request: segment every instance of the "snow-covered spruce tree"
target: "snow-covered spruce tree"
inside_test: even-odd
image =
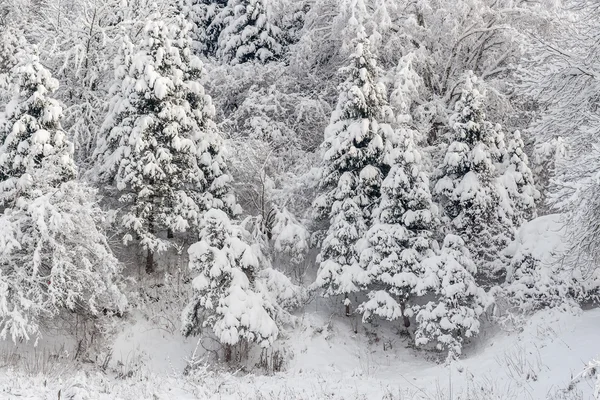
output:
[[[283,52],[282,42],[283,40],[281,30],[271,21],[266,0],[229,0],[227,5],[216,19],[214,24],[220,24],[222,28],[218,41],[217,57],[227,63],[234,65],[256,60],[263,63],[279,58]]]
[[[433,203],[429,187],[429,179],[423,169],[422,155],[414,141],[415,132],[404,126],[397,130],[393,138],[388,138],[394,145],[388,155],[391,170],[383,182],[381,202],[375,213],[375,222],[367,233],[367,248],[361,252],[361,261],[369,276],[370,287],[369,300],[359,307],[365,320],[375,315],[388,320],[403,318],[405,327],[410,326],[409,317],[413,315],[412,310],[407,304],[412,296],[424,294],[428,288],[428,279],[421,265],[422,260],[431,255],[431,242],[436,225],[437,209]]]
[[[256,278],[259,271],[259,260],[253,250],[244,240],[241,229],[232,223],[228,215],[221,210],[211,209],[202,216],[200,236],[201,240],[190,247],[188,251],[190,258],[190,269],[197,274],[192,283],[195,295],[182,313],[182,333],[186,336],[198,334],[205,328],[210,328],[216,337],[225,347],[225,361],[231,361],[233,346],[243,341],[258,344],[264,348],[269,347],[277,337],[279,330],[273,318],[274,307],[256,284]]]
[[[379,202],[381,182],[388,170],[383,161],[384,147],[384,138],[390,135],[391,127],[382,121],[388,112],[384,87],[377,82],[378,71],[375,58],[369,49],[370,44],[361,28],[360,35],[355,41],[355,50],[350,59],[351,65],[340,72],[348,77],[341,86],[341,91],[336,109],[332,114],[330,124],[325,130],[324,155],[320,184],[323,192],[314,203],[319,218],[329,221],[329,227],[322,243],[319,257],[320,267],[314,286],[324,288],[324,296],[344,295],[346,308],[346,315],[350,315],[350,300],[347,294],[360,291],[368,283],[366,271],[360,266],[357,242],[364,237],[371,224],[373,211]]]
[[[27,44],[22,33],[18,29],[11,27],[4,27],[0,35],[0,112],[4,107],[4,101],[10,99],[9,90],[9,71],[18,64],[19,58],[20,57],[25,55],[23,53]]]
[[[76,175],[76,168],[71,157],[72,146],[66,139],[60,125],[62,110],[58,102],[50,96],[58,87],[58,81],[52,77],[50,72],[40,63],[36,56],[30,56],[29,60],[13,68],[10,75],[12,99],[6,106],[6,120],[3,126],[0,160],[0,201],[5,208],[15,206],[18,199],[29,196],[34,197],[40,193],[30,194],[29,190],[35,177],[51,187],[73,179]]]
[[[61,127],[62,108],[51,96],[59,84],[34,56],[11,69],[13,98],[6,108],[6,121],[1,134],[3,141],[0,147],[0,245],[0,338],[10,336],[13,340],[26,339],[39,334],[42,319],[55,317],[63,310],[94,316],[103,311],[122,312],[127,303],[115,282],[121,266],[111,252],[105,236],[98,226],[104,215],[96,204],[96,192],[81,182],[74,181],[76,170],[73,159],[73,148]]]
[[[415,337],[416,344],[422,346],[432,342],[438,350],[448,350],[451,357],[460,356],[464,338],[470,338],[479,333],[480,322],[479,317],[492,302],[493,298],[477,285],[474,276],[477,270],[466,247],[464,242],[460,237],[453,235],[447,235],[439,254],[422,261],[425,274],[436,285],[433,292],[437,300],[429,302],[419,310],[416,316],[417,326]]]
[[[190,26],[178,18],[170,23],[156,16],[146,24],[141,41],[137,47],[126,39],[115,72],[117,81],[109,113],[102,127],[97,153],[99,179],[113,186],[119,199],[124,205],[122,219],[123,226],[127,232],[124,237],[125,244],[136,238],[147,253],[146,271],[153,272],[153,253],[165,250],[169,243],[161,234],[167,231],[167,238],[177,232],[197,232],[199,213],[214,208],[234,213],[235,201],[228,188],[230,180],[221,149],[221,139],[212,120],[215,111],[210,98],[198,82],[202,72],[202,62],[191,53],[187,32]]]
[[[504,266],[501,260],[501,252],[513,238],[514,231],[508,210],[515,208],[502,202],[510,199],[502,199],[503,189],[498,181],[499,173],[497,168],[506,156],[503,147],[503,133],[486,119],[483,108],[483,95],[478,88],[476,76],[467,73],[462,95],[455,108],[455,112],[450,119],[450,143],[446,151],[437,182],[434,189],[447,216],[451,223],[448,233],[455,233],[465,240],[481,275],[486,284],[493,280]]]
[[[217,50],[218,39],[222,29],[223,20],[216,17],[220,15],[227,3],[227,0],[179,0],[179,10],[193,26],[191,32],[194,50],[198,53],[206,55],[215,55]]]
[[[536,217],[536,202],[540,197],[540,193],[536,188],[532,172],[529,166],[529,162],[528,157],[524,150],[524,144],[519,131],[515,131],[508,136],[507,147],[507,161],[508,165],[503,174],[501,180],[508,194],[512,208],[511,216],[514,226],[518,227],[525,222],[530,220]]]
[[[306,18],[306,15],[310,10],[312,2],[305,0],[294,0],[282,2],[285,8],[279,12],[282,17],[281,24],[282,33],[286,43],[291,44],[297,43],[301,39]]]

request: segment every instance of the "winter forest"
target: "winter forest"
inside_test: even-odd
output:
[[[162,399],[505,400],[578,400],[600,398],[599,298],[600,292],[600,141],[595,137],[600,121],[600,2],[589,0],[0,0],[0,399]]]

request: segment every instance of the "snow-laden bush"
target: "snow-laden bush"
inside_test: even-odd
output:
[[[301,222],[297,220],[295,216],[285,208],[281,209],[276,209],[275,212],[272,230],[272,237],[274,250],[279,253],[288,256],[292,264],[298,264],[303,262],[309,249],[309,242],[310,236],[308,230]]]
[[[600,280],[595,268],[588,272],[586,258],[571,254],[572,245],[568,233],[568,229],[561,214],[551,214],[533,220],[523,225],[519,231],[516,239],[506,251],[512,258],[507,273],[506,283],[504,288],[512,304],[516,306],[521,312],[529,312],[548,307],[558,307],[570,302],[580,302],[594,294]]]
[[[506,164],[503,174],[499,179],[508,197],[504,200],[505,206],[512,218],[513,223],[515,227],[520,227],[523,223],[531,220],[536,217],[537,213],[536,206],[536,201],[540,199],[540,193],[535,186],[533,173],[529,165],[529,160],[524,148],[524,143],[518,130],[508,134],[506,147],[507,155],[505,162]]]
[[[64,310],[69,310],[81,315],[96,316],[108,313],[121,313],[126,310],[127,302],[116,281],[122,266],[111,252],[103,232],[97,227],[102,222],[103,212],[96,206],[96,191],[78,182],[67,182],[57,187],[52,191],[28,201],[20,200],[18,206],[7,209],[0,217],[0,224],[3,234],[0,240],[0,337],[5,338],[9,336],[14,340],[21,338],[28,339],[39,334],[41,318],[54,318]]]
[[[456,356],[461,354],[464,339],[473,337],[479,333],[480,323],[479,319],[486,309],[493,302],[493,298],[477,285],[474,276],[477,271],[463,240],[459,236],[447,235],[439,254],[426,260],[422,264],[427,271],[426,276],[436,298],[420,308],[416,316],[417,328],[415,335],[416,344],[422,346],[432,342],[438,350],[448,350],[451,355]]]
[[[297,309],[303,306],[308,299],[308,291],[304,287],[294,284],[287,275],[273,268],[267,268],[260,271],[258,275],[258,280],[265,288],[264,292],[268,294],[271,298],[271,303],[277,307],[281,307],[285,311],[289,312]],[[279,313],[278,317],[282,319],[288,319],[286,315]]]
[[[191,23],[193,27],[190,33],[192,40],[194,50],[199,53],[206,55],[215,55],[217,48],[218,38],[222,28],[222,20],[218,19],[219,14],[223,11],[223,7],[227,4],[227,0],[178,0],[178,10]]]
[[[579,375],[572,379],[572,383],[578,383],[582,380],[594,380],[594,389],[593,394],[595,399],[600,399],[600,361],[596,359],[591,360],[585,366],[583,370]]]
[[[2,32],[0,32],[0,110],[3,109],[5,97],[10,98],[8,95],[9,83],[9,71],[18,64],[19,58],[24,56],[23,51],[27,44],[25,39],[21,31],[13,27],[3,27]]]
[[[258,258],[251,246],[245,242],[241,228],[235,225],[223,211],[212,209],[205,213],[201,220],[200,241],[192,245],[188,251],[190,258],[189,266],[192,271],[198,274],[193,280],[194,296],[182,314],[182,333],[187,336],[201,333],[204,328],[210,328],[216,339],[226,347],[226,360],[230,360],[230,347],[243,341],[256,343],[263,347],[269,347],[278,336],[279,330],[274,320],[274,306],[256,283],[256,279],[260,267]]]

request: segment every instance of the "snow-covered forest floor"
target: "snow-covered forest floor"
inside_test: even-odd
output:
[[[61,358],[62,351],[40,350],[19,360],[4,360],[0,378],[0,397],[4,399],[182,399],[416,399],[593,399],[593,382],[583,379],[573,384],[573,379],[583,371],[589,360],[590,352],[597,344],[597,328],[600,324],[600,309],[580,312],[543,311],[524,321],[521,329],[513,331],[486,331],[465,352],[464,358],[449,365],[436,362],[406,346],[406,342],[391,331],[376,337],[369,336],[362,327],[354,335],[352,325],[344,318],[330,318],[317,311],[309,311],[299,316],[298,327],[290,331],[284,345],[293,355],[283,372],[265,376],[259,369],[249,373],[218,372],[200,368],[193,374],[184,377],[183,371],[196,345],[193,339],[186,340],[144,320],[133,318],[116,340],[110,364],[103,373],[93,364],[76,364]]]

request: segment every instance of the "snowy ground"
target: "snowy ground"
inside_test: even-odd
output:
[[[194,350],[196,341],[183,339],[142,321],[130,326],[116,340],[110,367],[105,374],[90,366],[70,364],[62,361],[40,361],[38,365],[31,365],[28,371],[17,371],[6,366],[0,371],[0,398],[7,399],[231,399],[513,399],[593,399],[593,382],[584,380],[568,389],[571,381],[591,358],[599,354],[597,330],[600,325],[600,310],[596,309],[576,314],[547,311],[539,313],[525,323],[521,332],[497,332],[484,334],[478,342],[471,346],[463,359],[449,366],[437,363],[407,347],[399,336],[377,338],[360,333],[354,334],[351,325],[344,319],[330,321],[316,314],[305,314],[296,329],[289,334],[286,345],[293,354],[286,371],[273,376],[206,372],[188,378],[182,375],[185,360]],[[392,349],[382,350],[391,338]]]

